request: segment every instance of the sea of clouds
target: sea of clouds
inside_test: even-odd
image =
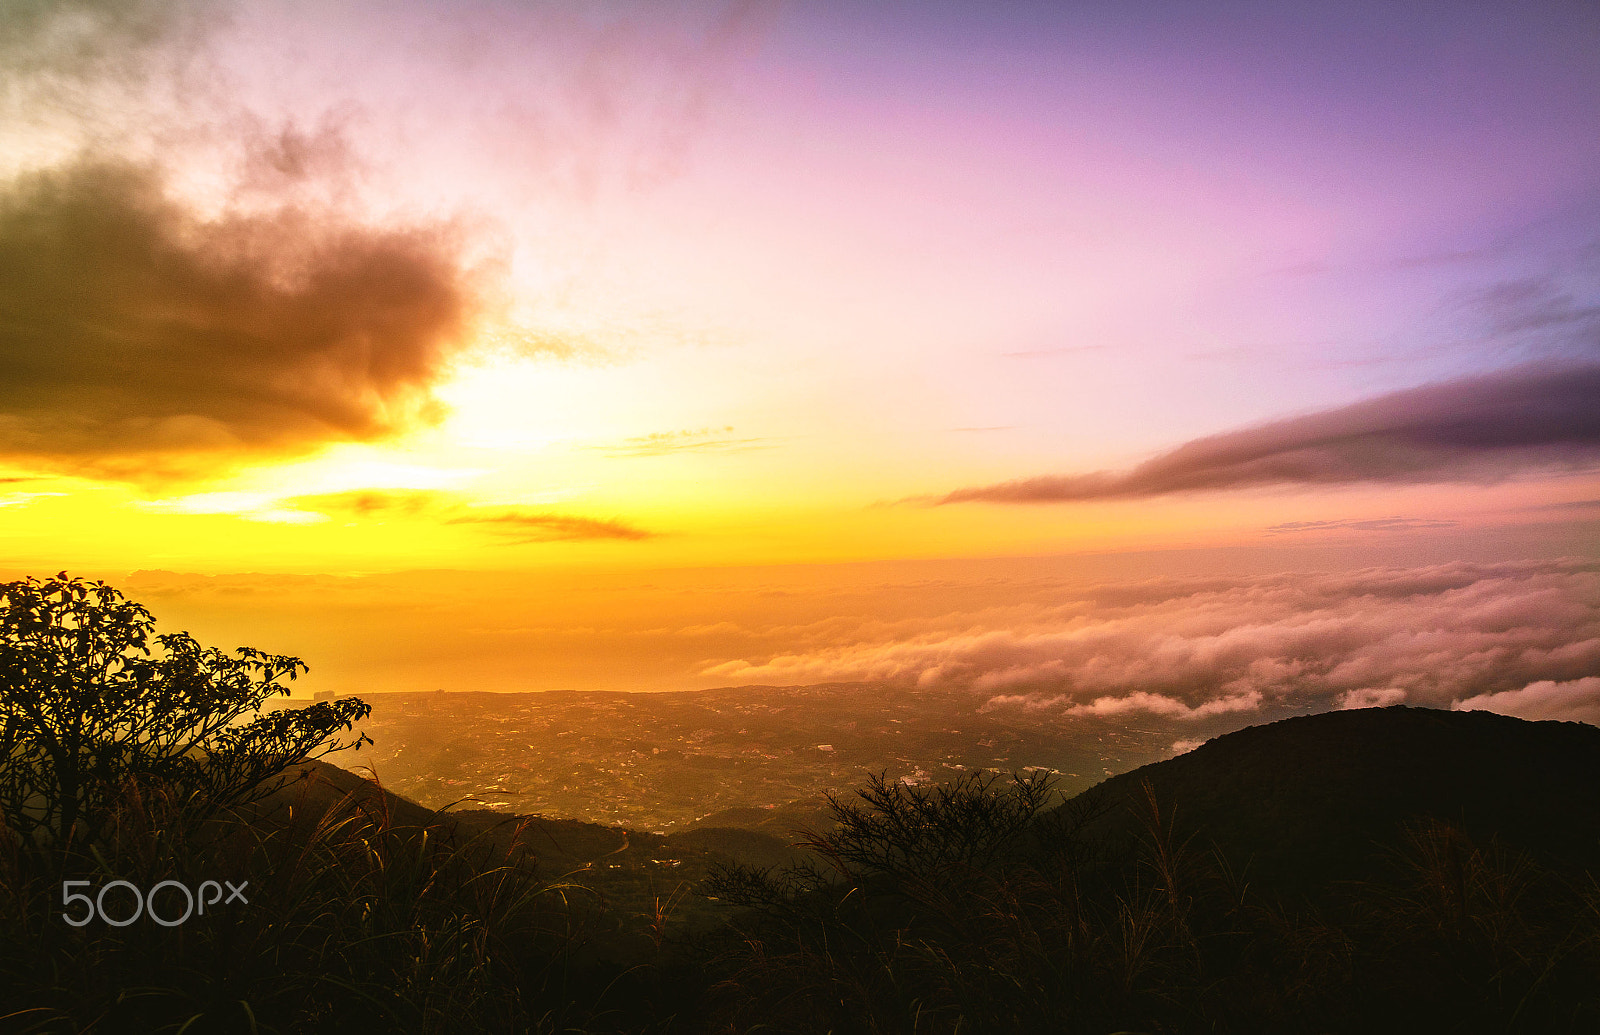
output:
[[[1282,708],[1313,710],[1405,704],[1445,708],[1485,708],[1529,718],[1600,721],[1600,564],[1579,559],[1488,564],[1458,563],[1325,574],[1279,574],[1227,579],[1161,579],[1034,596],[1030,611],[929,617],[922,632],[897,622],[894,637],[852,637],[835,624],[836,642],[805,650],[719,662],[705,673],[740,683],[809,683],[846,680],[882,680],[980,694],[983,708],[1100,715],[1140,714],[1193,719]]]

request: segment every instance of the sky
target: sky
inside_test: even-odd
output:
[[[733,684],[895,679],[972,695],[983,707],[1247,715],[1266,700],[1312,709],[1403,702],[1600,718],[1600,10],[1591,3],[1116,4],[399,2],[0,1],[0,575],[70,572],[109,579],[198,634],[306,657],[313,689],[670,689]]]

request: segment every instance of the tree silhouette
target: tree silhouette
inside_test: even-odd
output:
[[[291,693],[283,683],[308,669],[301,660],[242,647],[230,654],[202,646],[186,633],[156,635],[150,612],[105,583],[61,575],[44,581],[32,578],[0,584],[0,816],[26,849],[95,841],[117,799],[131,784],[158,785],[183,796],[189,818],[202,820],[223,808],[259,799],[277,787],[274,778],[296,763],[368,742],[364,735],[348,742],[329,739],[370,714],[370,706],[355,698],[263,713],[260,706],[272,697]]]

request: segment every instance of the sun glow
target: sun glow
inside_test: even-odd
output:
[[[0,144],[0,567],[257,572],[624,570],[1199,548],[1368,550],[1547,525],[1582,548],[1596,493],[1592,422],[1565,420],[1574,381],[1505,369],[1514,362],[1593,368],[1596,145],[1591,37],[1568,25],[1569,52],[1537,42],[1536,18],[1519,16],[1482,37],[1523,42],[1476,56],[1440,41],[1392,54],[1373,43],[1410,39],[1330,16],[1313,41],[1293,18],[1262,52],[1226,17],[1181,47],[1083,7],[1070,30],[1043,6],[1002,19],[920,5],[880,16],[906,33],[830,5],[787,5],[759,30],[606,5],[484,4],[251,6],[164,37],[84,4],[62,8],[73,32],[106,30],[105,48],[29,56],[52,39],[9,25]],[[1479,84],[1465,93],[1419,90],[1419,82]],[[1284,63],[1304,43],[1330,60]]]

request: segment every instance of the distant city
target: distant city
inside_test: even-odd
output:
[[[455,692],[368,694],[374,713],[362,726],[374,745],[330,756],[330,762],[377,778],[384,786],[429,807],[491,808],[509,813],[578,819],[667,834],[728,812],[818,802],[827,791],[848,793],[877,772],[907,783],[938,782],[977,768],[996,772],[1049,771],[1068,795],[1172,753],[1175,741],[1201,739],[1259,720],[1260,715],[1196,729],[1196,724],[1157,719],[1134,725],[1094,718],[1009,710],[980,711],[981,700],[961,694],[918,691],[873,684],[831,684],[805,687],[746,687],[672,693],[552,692],[513,694]]]

